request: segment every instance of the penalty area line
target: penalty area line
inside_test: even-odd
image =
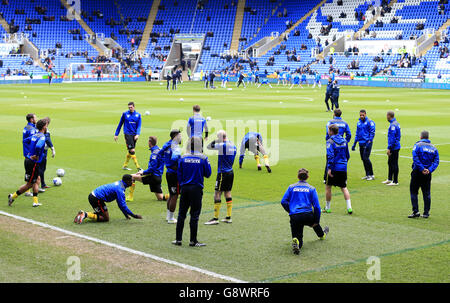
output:
[[[162,262],[196,272],[227,281],[237,283],[248,283],[248,282],[206,270],[198,267],[192,266],[182,263],[140,251],[136,250],[117,244],[96,238],[78,233],[67,230],[54,226],[27,218],[8,213],[0,210],[0,214],[17,220],[29,223],[63,233],[68,235],[87,240],[107,246],[111,247],[136,255],[151,259]]]

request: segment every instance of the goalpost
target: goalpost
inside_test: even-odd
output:
[[[120,63],[71,63],[66,71],[64,75],[63,81],[64,83],[85,82],[120,82],[122,77],[121,68]]]

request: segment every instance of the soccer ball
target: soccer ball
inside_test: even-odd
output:
[[[65,173],[64,169],[57,169],[56,173],[58,177],[62,177],[66,174]]]
[[[151,112],[147,111],[146,110],[145,115],[149,116],[147,115],[150,115],[150,113]]]
[[[211,117],[209,116],[205,119],[208,121],[212,120],[211,119]]]
[[[53,180],[53,183],[55,186],[59,186],[63,183],[62,182],[61,178],[57,177],[56,176]]]

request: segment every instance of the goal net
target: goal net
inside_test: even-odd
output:
[[[120,63],[71,63],[66,70],[64,75],[63,82],[69,83],[78,82],[121,82],[121,70]]]

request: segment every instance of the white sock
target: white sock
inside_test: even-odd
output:
[[[326,201],[326,209],[330,209],[331,203],[331,201]]]
[[[170,212],[169,210],[169,220],[174,220],[174,212]]]
[[[170,220],[170,212],[168,208],[167,211],[166,220]]]
[[[351,206],[351,200],[349,199],[350,200],[346,200],[347,205],[347,209],[353,208]]]

